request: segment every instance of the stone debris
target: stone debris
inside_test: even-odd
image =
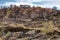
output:
[[[35,7],[31,7],[28,5],[20,5],[20,7],[19,7],[15,5],[13,6],[12,4],[10,7],[6,8],[1,8],[0,11],[0,40],[60,40],[60,10],[58,10],[51,8],[53,9],[47,8]]]

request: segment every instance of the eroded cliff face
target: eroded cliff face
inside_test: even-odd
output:
[[[28,38],[25,37],[28,37],[32,40],[34,39],[37,40],[35,38],[38,37],[39,35],[42,35],[45,36],[44,39],[46,36],[47,35],[47,37],[49,36],[47,34],[51,35],[49,33],[51,33],[55,35],[54,33],[57,32],[57,35],[59,35],[60,32],[60,10],[49,9],[51,8],[31,7],[26,5],[25,7],[21,5],[19,8],[18,6],[15,5],[14,7],[11,6],[10,8],[3,8],[3,9],[0,9],[0,29],[3,30],[5,33],[9,33],[9,35],[7,34],[8,36],[11,35],[11,33],[12,33],[12,35],[15,35],[14,32],[16,32],[21,35],[19,37],[27,39],[28,40]],[[23,34],[19,32],[23,32]],[[39,32],[36,32],[36,31],[39,31]],[[38,34],[35,36],[35,34]],[[5,36],[2,36],[2,38]],[[50,40],[50,39],[47,39],[47,40]],[[13,37],[13,39],[12,40],[15,38]],[[23,35],[25,35],[24,37]],[[8,40],[7,38],[6,40]],[[31,33],[31,34],[28,34]],[[21,34],[22,34],[22,37]],[[21,39],[24,40],[24,39]],[[33,30],[35,30],[33,31]],[[32,31],[30,32],[30,31]],[[10,32],[12,32],[10,33]],[[35,32],[33,33],[33,32]],[[28,35],[26,36],[26,35]],[[29,36],[29,35],[31,35]],[[11,38],[10,39],[11,40]],[[39,40],[41,40],[39,39]],[[42,39],[42,40],[44,40]],[[3,34],[2,34],[3,35]],[[5,35],[5,34],[4,34]],[[17,34],[16,34],[17,35]],[[32,34],[32,35],[31,34]],[[34,35],[33,34],[34,34]],[[16,36],[15,36],[16,37]],[[60,36],[59,36],[60,37]],[[31,38],[30,37],[31,37]],[[53,38],[53,37],[52,37]]]

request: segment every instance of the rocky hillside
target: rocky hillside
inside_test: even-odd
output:
[[[39,17],[40,19],[42,18],[42,19],[47,18],[48,19],[51,16],[51,17],[55,15],[58,15],[59,13],[58,13],[58,10],[50,9],[51,8],[31,7],[27,5],[25,6],[25,5],[20,5],[20,7],[16,6],[15,4],[14,7],[12,7],[12,4],[10,8],[3,8],[3,9],[0,9],[0,18],[18,18],[19,19],[20,18],[34,19],[34,18],[38,18]],[[26,7],[27,6],[27,7]],[[48,17],[48,18],[47,18]]]
[[[5,7],[0,9],[0,40],[56,40],[54,39],[59,40],[60,40],[60,10],[57,10],[49,8],[33,7],[28,6],[30,5],[20,5],[19,7],[15,5],[13,6],[12,4],[9,8],[5,8]]]

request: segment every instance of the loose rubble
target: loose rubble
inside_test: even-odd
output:
[[[19,7],[15,5],[14,4],[14,8],[13,5],[10,6],[12,7],[6,8],[1,8],[0,11],[0,40],[60,40],[60,10],[58,10],[47,8],[35,7],[31,7],[28,5],[20,5],[20,7]]]

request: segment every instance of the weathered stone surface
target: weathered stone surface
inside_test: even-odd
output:
[[[15,37],[10,37],[10,38],[6,40],[17,40],[17,38]]]
[[[0,30],[2,30],[6,31],[7,34],[5,35],[3,31],[2,34],[4,34],[2,37],[2,39],[0,37],[0,40],[3,40],[1,39],[8,40],[51,40],[49,39],[54,40],[60,40],[59,37],[60,39],[60,37],[53,36],[57,34],[58,35],[60,36],[60,14],[60,10],[56,10],[48,8],[35,7],[31,7],[28,5],[20,5],[20,7],[19,7],[15,5],[14,6],[13,8],[12,6],[9,8],[4,8],[0,9]],[[39,32],[35,32],[37,31],[38,31],[38,30],[42,32],[41,33]],[[54,31],[57,31],[57,33],[54,33]],[[47,36],[47,33],[51,33],[53,34],[48,34]],[[10,32],[11,32],[11,33],[10,34]],[[0,36],[1,36],[1,35],[0,34]],[[48,37],[48,35],[49,35],[49,36]],[[58,33],[59,33],[59,34],[58,34]]]
[[[12,36],[18,38],[22,36],[23,36],[23,32],[14,32],[13,31]]]
[[[0,40],[3,40],[1,37]]]

